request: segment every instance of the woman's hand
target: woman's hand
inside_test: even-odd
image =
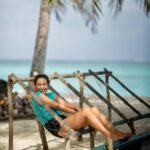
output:
[[[75,106],[74,110],[75,108],[75,112],[76,110],[77,112],[82,110],[82,108]]]

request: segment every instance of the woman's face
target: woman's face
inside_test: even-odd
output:
[[[47,91],[48,87],[48,85],[46,79],[42,78],[39,78],[36,83],[35,87],[37,91],[40,91],[44,93]]]

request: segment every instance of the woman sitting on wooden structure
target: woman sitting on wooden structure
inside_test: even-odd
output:
[[[128,133],[122,132],[117,129],[113,126],[112,125],[102,112],[101,112],[95,107],[90,107],[84,108],[82,109],[75,105],[65,101],[58,96],[54,93],[48,90],[49,80],[48,76],[44,74],[39,74],[35,77],[34,81],[36,93],[35,94],[40,97],[41,101],[41,103],[37,102],[33,96],[32,101],[32,106],[37,119],[49,132],[56,136],[61,137],[65,136],[66,132],[54,118],[47,110],[46,108],[49,107],[57,114],[66,122],[67,122],[72,129],[76,131],[77,131],[88,126],[89,125],[94,128],[98,131],[100,132],[107,138],[109,137],[113,139],[122,139],[122,138],[131,136],[131,133]],[[68,113],[69,115],[67,116],[63,116],[62,112]]]

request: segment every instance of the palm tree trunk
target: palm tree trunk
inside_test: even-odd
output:
[[[35,48],[34,53],[32,65],[30,76],[32,76],[33,72],[36,71],[39,73],[43,73],[44,72],[44,68],[46,59],[46,52],[48,36],[49,28],[50,17],[51,7],[49,7],[48,2],[48,0],[41,0],[41,6],[39,22],[38,30],[37,35]]]

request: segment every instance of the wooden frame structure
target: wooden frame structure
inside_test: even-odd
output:
[[[105,68],[104,71],[96,72],[89,70],[89,72],[84,73],[80,73],[78,70],[76,73],[70,74],[61,75],[57,73],[55,73],[48,78],[51,80],[55,80],[55,79],[59,80],[68,88],[79,97],[80,102],[79,103],[82,108],[83,104],[84,103],[85,103],[90,107],[96,106],[90,102],[88,98],[84,96],[84,88],[85,86],[93,93],[102,101],[108,106],[108,116],[110,121],[112,121],[114,125],[116,125],[127,124],[131,130],[133,134],[135,134],[134,121],[141,119],[150,117],[150,113],[143,114],[133,106],[123,97],[112,88],[109,84],[109,82],[110,78],[114,79],[117,82],[127,91],[133,96],[143,105],[148,109],[150,109],[150,105],[143,100],[134,93],[118,79],[113,75],[111,71],[106,70]],[[15,74],[12,74],[8,76],[8,99],[9,119],[9,150],[13,150],[13,118],[12,97],[12,92],[13,84],[11,81],[12,78],[15,78],[17,83],[18,83],[29,93],[33,96],[34,96],[34,92],[33,92],[31,87],[27,87],[23,82],[29,82],[33,81],[34,77],[21,79],[22,78],[18,78]],[[126,116],[118,109],[111,103],[110,92],[110,91],[116,95],[120,100],[136,114],[136,116],[128,118],[127,116]],[[80,134],[74,131],[61,119],[56,115],[54,113],[50,108],[49,110],[60,123],[63,127],[67,129],[68,133],[66,138],[67,140],[66,145],[66,149],[69,150],[70,148],[70,142],[74,136],[76,136]],[[97,90],[90,84],[85,80],[87,76],[92,76],[99,82],[100,82],[105,86],[106,90],[106,97],[103,96],[100,91]],[[77,78],[79,81],[80,87],[80,91],[79,91],[75,88],[68,82],[67,82],[66,78]],[[111,112],[112,110],[118,114],[122,119],[118,121],[114,122],[113,122],[112,117],[112,113]],[[94,142],[95,132],[90,132],[90,146],[94,148]],[[48,148],[46,140],[43,136],[42,139],[43,148],[44,150],[48,150]],[[50,85],[49,86],[50,90],[62,97],[62,95],[55,89]],[[101,74],[105,76],[105,81],[100,78]],[[79,140],[82,140],[82,136],[79,136]],[[40,101],[39,96],[35,98]],[[113,149],[111,145],[109,149]],[[109,139],[111,144],[112,143],[111,139]]]

